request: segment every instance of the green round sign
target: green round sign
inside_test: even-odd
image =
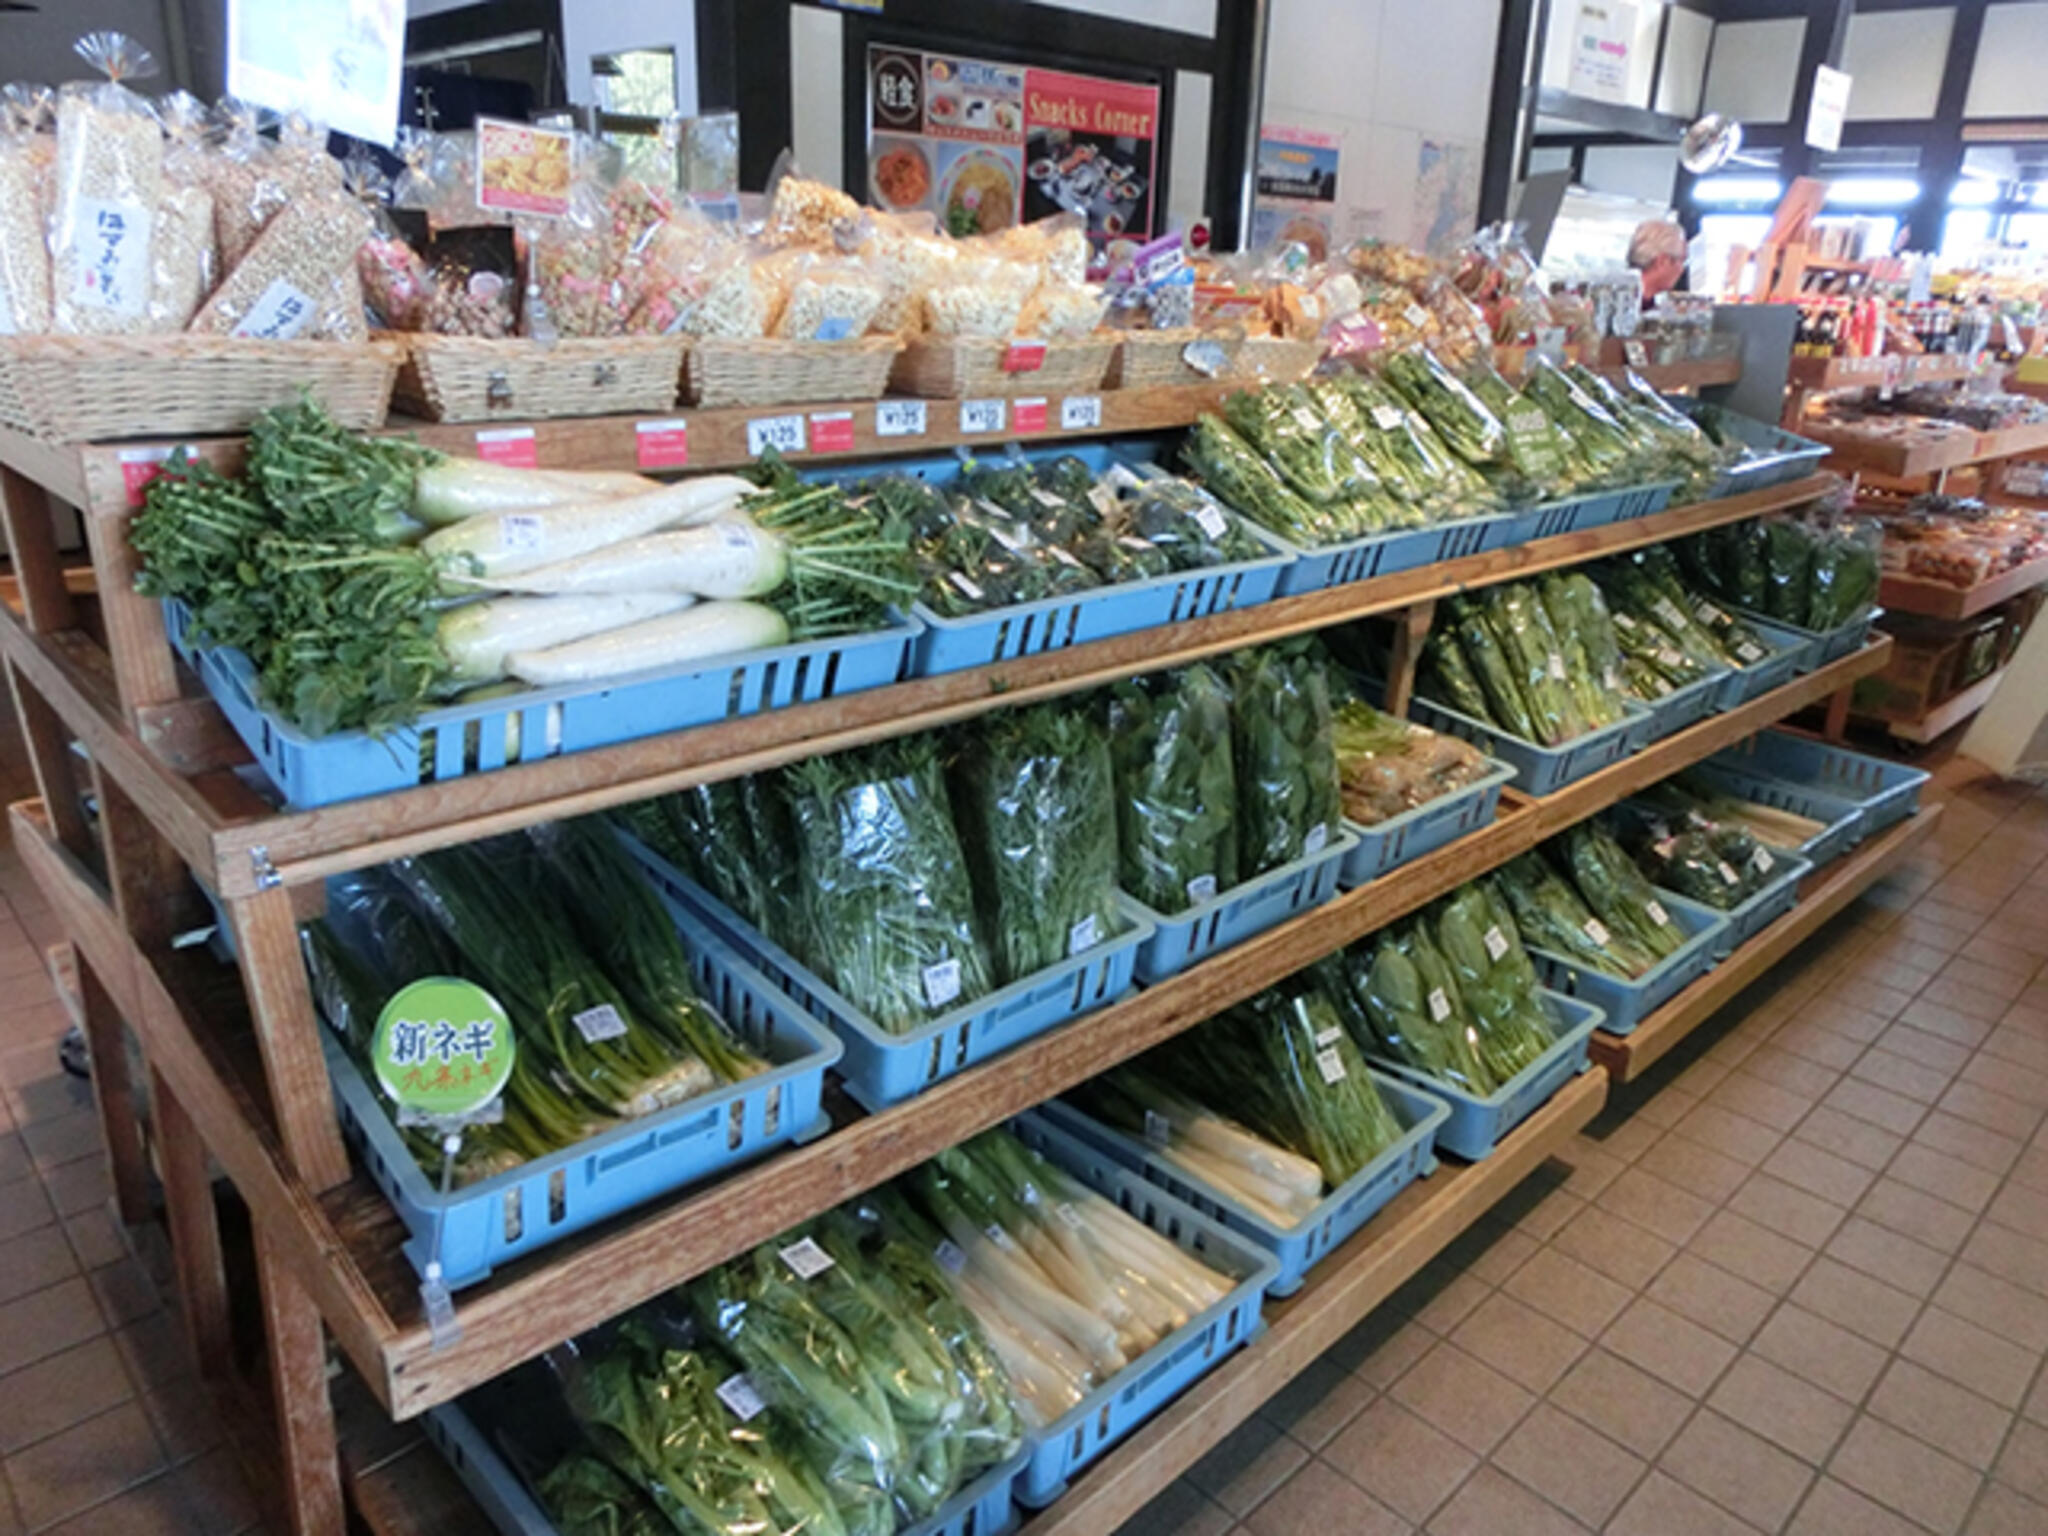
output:
[[[400,1108],[426,1118],[453,1120],[473,1115],[503,1093],[515,1060],[516,1046],[509,1018],[501,1004],[481,987],[461,979],[437,976],[413,981],[392,996],[381,1011],[372,1044],[372,1063],[379,1082]]]

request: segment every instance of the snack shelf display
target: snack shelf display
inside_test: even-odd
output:
[[[1879,600],[1884,609],[1938,619],[1955,620],[1969,618],[2048,583],[2048,560],[2035,560],[2003,572],[1989,580],[1970,587],[1957,587],[1946,584],[1887,575],[1880,585]]]

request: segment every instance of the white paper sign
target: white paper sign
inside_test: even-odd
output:
[[[1572,31],[1568,89],[1571,94],[1618,104],[1627,104],[1629,67],[1636,36],[1637,7],[1632,0],[1580,0]]]
[[[1842,131],[1851,92],[1852,76],[1823,64],[1817,65],[1811,102],[1805,133],[1805,142],[1810,146],[1831,152],[1840,149]]]
[[[281,111],[301,111],[340,132],[388,146],[394,142],[399,110],[400,75],[408,7],[399,0],[355,0],[352,4],[315,6],[266,4],[253,0],[229,0],[227,11],[227,93]]]
[[[889,400],[880,402],[876,408],[876,432],[878,437],[921,436],[927,432],[927,407],[924,401]]]
[[[593,1044],[623,1036],[627,1033],[627,1025],[614,1006],[609,1004],[601,1004],[573,1015],[572,1020],[586,1041]]]
[[[922,976],[923,988],[929,1006],[936,1008],[942,1007],[959,996],[962,990],[962,969],[958,959],[948,959],[923,968]]]
[[[781,1259],[799,1279],[807,1280],[833,1267],[835,1261],[812,1238],[806,1237],[780,1250]]]

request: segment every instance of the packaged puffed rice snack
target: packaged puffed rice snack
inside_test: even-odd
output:
[[[106,79],[66,83],[58,98],[54,222],[51,234],[52,330],[67,334],[136,334],[148,331],[152,237],[163,187],[163,139],[150,105],[121,82],[154,73],[155,61],[145,50],[120,33],[96,32],[79,39],[75,51]]]
[[[986,257],[961,259],[937,276],[924,295],[925,329],[932,337],[974,339],[1004,338],[1015,334],[1026,303],[1038,283],[1039,271],[1036,265]]]
[[[49,116],[50,93],[44,88],[14,83],[0,89],[0,334],[36,334],[48,331],[51,319],[50,264],[41,211],[53,145],[42,129]]]
[[[183,331],[219,275],[213,201],[206,186],[205,164],[209,156],[201,140],[208,127],[207,107],[188,92],[175,91],[162,98],[158,108],[165,132],[164,185],[153,242],[149,315],[153,332]]]
[[[798,268],[773,334],[780,339],[827,342],[859,339],[868,331],[882,298],[882,287],[857,259],[813,255]]]
[[[357,250],[370,222],[361,206],[337,191],[305,197],[288,204],[272,218],[250,250],[201,307],[188,329],[197,334],[226,334],[284,340],[314,335],[341,323],[335,316],[338,273],[354,273]]]
[[[627,328],[635,334],[668,334],[683,328],[690,314],[705,296],[718,253],[734,244],[730,234],[700,213],[688,198],[676,197],[665,218],[645,232],[638,245],[637,300]]]
[[[1060,213],[1003,230],[989,239],[995,253],[1009,259],[1039,263],[1048,282],[1075,284],[1085,282],[1092,253],[1086,234],[1086,220],[1077,213]]]
[[[883,296],[869,327],[876,334],[912,334],[923,325],[923,295],[940,274],[959,258],[959,244],[936,234],[935,216],[925,210],[899,214],[881,214],[872,218],[860,255],[881,288]]]
[[[1039,285],[1027,302],[1017,327],[1019,333],[1048,340],[1076,338],[1090,334],[1100,326],[1108,308],[1108,294],[1096,284],[1048,281]]]
[[[840,245],[840,225],[857,226],[865,213],[859,202],[837,188],[804,177],[786,149],[771,172],[768,195],[769,207],[762,238],[771,245],[800,245],[820,249]]]
[[[345,185],[349,195],[363,207],[371,227],[357,254],[357,279],[370,320],[379,328],[405,331],[418,330],[430,283],[425,261],[399,228],[387,209],[391,183],[368,150],[360,148],[343,165]]]

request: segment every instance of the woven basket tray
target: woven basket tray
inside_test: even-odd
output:
[[[901,343],[895,336],[874,336],[845,341],[699,339],[690,346],[684,374],[684,398],[688,404],[710,407],[769,405],[875,399],[882,394]]]
[[[1193,327],[1161,331],[1135,330],[1124,333],[1108,378],[1109,387],[1136,388],[1239,381],[1289,383],[1308,377],[1321,357],[1320,343],[1279,338],[1249,338],[1227,334],[1207,334]],[[1213,375],[1197,369],[1186,362],[1185,347],[1195,341],[1211,342],[1222,352],[1223,364]]]
[[[409,334],[404,337],[407,354],[393,397],[402,410],[434,421],[467,422],[589,416],[673,407],[686,343],[682,337],[655,336],[567,338],[555,342]]]
[[[1084,338],[1045,342],[1041,366],[1023,371],[1006,371],[1004,364],[1013,343],[1005,340],[912,341],[897,361],[889,381],[894,392],[930,398],[978,397],[996,395],[1031,395],[1090,390],[1101,387],[1119,343],[1114,335],[1104,334]]]
[[[45,440],[67,442],[242,432],[266,408],[289,404],[307,389],[344,426],[364,430],[383,424],[402,352],[393,345],[181,335],[135,336],[13,336],[0,338],[0,423]]]

